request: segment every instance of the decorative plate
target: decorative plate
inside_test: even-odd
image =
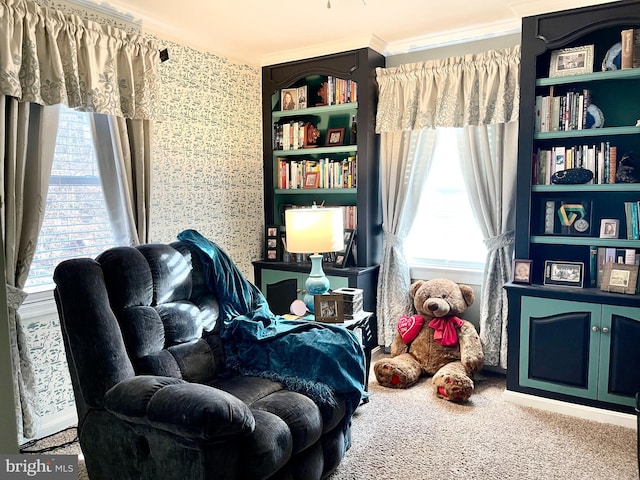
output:
[[[620,41],[611,47],[606,53],[602,63],[602,71],[615,70],[621,69],[622,46]]]
[[[604,126],[604,116],[601,110],[594,104],[590,104],[587,108],[587,113],[586,128],[590,129],[591,128],[600,128]]]

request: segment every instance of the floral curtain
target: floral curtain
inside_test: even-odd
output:
[[[421,131],[443,127],[464,127],[472,125],[492,125],[516,122],[518,118],[519,98],[520,46],[508,49],[408,64],[392,68],[378,68],[376,73],[379,86],[379,99],[375,130],[381,134],[382,151],[391,150],[385,143],[394,138],[389,132]],[[392,338],[398,318],[389,316],[387,312],[397,312],[406,305],[407,292],[395,290],[378,299],[378,342]],[[405,262],[399,262],[390,255],[393,251],[388,239],[385,235],[378,290],[394,284],[393,278],[408,278],[409,272]],[[491,313],[480,319],[481,327],[488,322],[499,322],[501,327],[490,331],[502,331],[502,324],[506,325],[506,307],[497,314]],[[497,280],[490,285],[483,285],[483,297],[493,290],[502,290],[505,265],[497,265],[502,274],[491,276]],[[396,165],[409,164],[406,157],[408,150],[400,150],[395,161]],[[397,174],[395,169],[381,168],[381,175],[391,178]],[[513,208],[511,197],[499,204],[505,209]],[[383,190],[383,205],[390,203]],[[398,203],[396,208],[405,208],[403,203]],[[506,226],[506,231],[512,230],[514,226]],[[396,237],[392,240],[397,244],[400,238]],[[412,171],[406,170],[404,175],[410,175]],[[395,217],[402,214],[389,212]]]
[[[132,158],[129,176],[139,183],[130,190],[135,194],[133,207],[138,209],[139,236],[146,241],[148,236],[148,183],[137,178],[148,176],[150,161],[150,133],[152,121],[160,119],[157,71],[159,52],[153,42],[138,36],[41,6],[29,0],[1,0],[0,9],[0,96],[5,114],[0,126],[3,131],[5,152],[1,172],[4,176],[4,188],[12,190],[3,193],[4,206],[2,232],[4,239],[9,310],[10,344],[17,409],[18,433],[29,439],[38,433],[38,418],[33,370],[17,310],[25,296],[24,286],[36,245],[43,214],[57,127],[40,111],[43,107],[62,104],[77,110],[104,114],[128,120],[131,130],[125,146]],[[135,172],[139,164],[144,164],[144,173]]]
[[[46,105],[62,104],[83,111],[101,113],[132,119],[160,119],[160,110],[157,89],[157,66],[159,62],[158,48],[153,42],[117,29],[41,6],[29,0],[3,0],[0,4],[0,30],[3,40],[0,49],[0,94],[12,96],[22,101]]]

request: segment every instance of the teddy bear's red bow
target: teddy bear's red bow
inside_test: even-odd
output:
[[[435,330],[434,335],[434,340],[444,346],[455,346],[458,342],[458,338],[456,330],[456,327],[460,327],[463,325],[463,321],[459,318],[455,316],[448,316],[450,317],[434,318],[428,325]]]

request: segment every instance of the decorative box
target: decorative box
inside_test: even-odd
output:
[[[341,294],[343,298],[343,312],[345,319],[350,319],[358,315],[363,309],[363,289],[349,288],[345,287],[334,290],[332,294]]]

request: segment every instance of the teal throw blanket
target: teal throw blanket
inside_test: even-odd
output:
[[[352,332],[341,326],[302,320],[288,320],[271,312],[265,298],[258,288],[245,278],[234,263],[222,249],[194,230],[185,230],[178,235],[178,240],[191,244],[198,252],[204,267],[209,288],[218,296],[222,323],[221,336],[224,340],[228,369],[243,375],[260,376],[283,383],[286,388],[306,394],[320,404],[335,405],[335,393],[344,395],[347,400],[347,415],[345,419],[345,426],[349,424],[352,413],[366,394],[364,389],[365,369],[364,353],[358,339]]]

